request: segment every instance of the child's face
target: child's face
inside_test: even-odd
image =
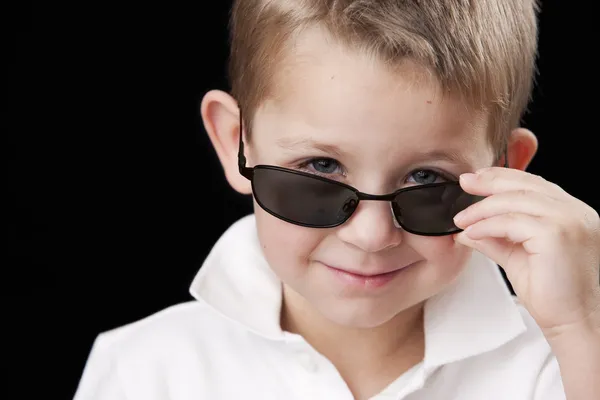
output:
[[[252,142],[248,147],[248,165],[269,164],[313,172],[344,182],[369,194],[387,194],[405,186],[444,181],[444,175],[457,179],[460,174],[493,165],[493,152],[486,141],[486,118],[468,111],[458,100],[446,97],[442,103],[436,84],[422,77],[419,84],[415,80],[421,71],[418,66],[409,64],[396,74],[388,72],[378,64],[325,42],[316,33],[304,36],[298,46],[299,61],[284,72],[284,96],[281,101],[265,103],[256,114]],[[411,234],[395,226],[388,201],[362,201],[352,217],[340,227],[325,229],[306,228],[281,221],[255,205],[259,237],[268,261],[285,285],[328,319],[343,325],[357,327],[374,327],[386,322],[402,311],[434,295],[450,283],[462,269],[470,254],[470,250],[455,243],[452,236],[428,237]],[[387,279],[355,279],[330,267],[368,275],[403,269]]]

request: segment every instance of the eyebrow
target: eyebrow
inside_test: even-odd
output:
[[[453,150],[433,150],[422,153],[418,153],[414,158],[416,161],[439,160],[447,161],[456,164],[466,167],[471,167],[471,160],[461,153]]]
[[[279,138],[276,142],[277,145],[282,148],[288,150],[318,150],[333,156],[336,157],[341,157],[345,155],[345,152],[341,150],[338,146],[322,143],[321,143],[309,138],[296,139],[288,138]]]

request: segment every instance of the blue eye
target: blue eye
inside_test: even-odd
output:
[[[342,173],[340,164],[336,160],[329,158],[313,158],[303,163],[300,167],[308,171],[309,172],[326,175],[337,173]]]
[[[443,182],[448,180],[441,174],[431,170],[423,169],[412,172],[409,176],[409,182],[412,177],[413,182],[421,185],[428,184]]]

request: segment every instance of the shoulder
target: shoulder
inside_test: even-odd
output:
[[[215,339],[237,334],[238,340],[228,340],[227,343],[238,343],[242,340],[241,346],[245,345],[242,330],[234,327],[233,322],[223,318],[207,305],[198,301],[191,301],[169,307],[139,320],[99,334],[94,342],[80,380],[75,399],[104,399],[118,400],[127,398],[162,399],[159,394],[180,387],[186,387],[188,375],[193,374],[198,382],[210,374],[210,367],[214,360],[232,351],[226,347],[224,341]]]
[[[92,375],[96,379],[105,375],[112,380],[116,379],[126,382],[153,380],[162,381],[165,377],[179,374],[182,368],[194,372],[199,376],[210,375],[209,366],[230,358],[237,350],[254,347],[247,342],[252,340],[246,331],[237,326],[237,323],[226,318],[201,301],[191,301],[169,307],[144,318],[108,331],[102,332],[96,337],[86,363],[84,375]]]
[[[165,308],[144,318],[116,328],[101,333],[97,336],[93,345],[93,353],[100,354],[125,362],[129,359],[137,360],[155,358],[171,358],[180,353],[189,352],[190,348],[200,348],[213,337],[222,335],[226,331],[231,330],[230,322],[223,319],[210,306],[198,301],[190,301]]]

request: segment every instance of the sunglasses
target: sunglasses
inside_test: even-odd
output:
[[[239,172],[251,181],[254,198],[261,208],[272,215],[282,220],[299,226],[315,228],[331,228],[341,225],[351,217],[361,201],[389,201],[396,226],[414,234],[426,236],[440,236],[453,234],[462,231],[454,223],[453,219],[456,214],[483,198],[463,191],[458,182],[452,181],[407,187],[385,195],[374,195],[361,192],[349,185],[320,176],[301,171],[270,165],[258,165],[247,168],[244,154],[242,114],[240,109],[240,134],[238,158]]]

